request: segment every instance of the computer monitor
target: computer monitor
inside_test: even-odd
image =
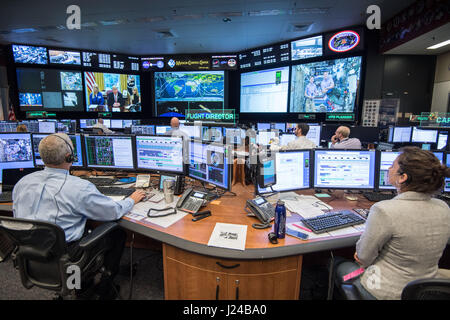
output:
[[[136,135],[136,147],[137,169],[150,170],[154,170],[160,172],[167,172],[171,173],[184,174],[183,151],[183,137],[161,136],[152,136]]]
[[[289,191],[307,189],[311,187],[310,177],[311,161],[311,150],[289,150],[287,151],[280,151],[275,154],[276,166],[276,184],[272,186],[273,190],[281,192],[285,191]],[[260,188],[256,186],[258,194],[263,194],[271,191],[271,188]]]
[[[109,119],[103,119],[103,125],[107,127],[107,128],[111,128],[111,120]],[[94,123],[98,123],[98,121],[97,121]]]
[[[133,124],[133,120],[122,120],[122,128],[131,128],[131,127]]]
[[[56,122],[52,121],[39,121],[39,133],[55,133],[56,131]]]
[[[89,168],[123,169],[134,169],[134,163],[133,140],[131,136],[121,135],[123,136],[95,135],[85,135],[84,140],[86,159],[86,166]]]
[[[131,128],[131,133],[134,134],[145,134],[154,135],[155,133],[155,126],[153,125],[132,125]]]
[[[16,132],[16,131],[18,124],[17,122],[1,121],[0,122],[0,132]]]
[[[80,127],[81,129],[92,128],[97,122],[97,120],[95,119],[80,119]]]
[[[202,140],[205,141],[217,141],[222,142],[223,140],[223,128],[221,127],[202,127]]]
[[[77,125],[77,121],[75,120],[59,120],[56,125],[57,125],[57,132],[66,133],[73,133],[73,135],[76,131]]]
[[[241,145],[244,143],[245,137],[245,130],[244,130],[240,128],[224,128],[226,140],[226,143],[229,144]]]
[[[270,130],[271,128],[271,124],[269,123],[257,123],[257,130],[259,131],[266,130]]]
[[[256,142],[260,145],[269,145],[271,140],[278,136],[278,133],[275,131],[259,131],[257,135],[257,140]]]
[[[2,179],[2,170],[12,168],[30,168],[34,167],[33,154],[31,138],[31,133],[0,133],[0,182]]]
[[[201,141],[192,140],[190,142],[189,155],[189,171],[188,173],[189,177],[208,183],[227,190],[231,190],[231,177],[232,163],[229,158],[230,152],[227,146],[222,144],[209,143]]]
[[[276,183],[276,159],[273,157],[261,158],[263,157],[258,157],[257,174],[257,181],[258,187],[262,188],[266,188],[272,186]]]
[[[388,173],[389,169],[392,165],[395,160],[401,153],[401,151],[381,151],[379,159],[378,182],[378,190],[393,190],[396,188],[389,183],[388,178]],[[443,165],[444,161],[444,152],[437,151],[433,151],[433,153],[439,160]]]
[[[158,126],[157,124],[156,129],[156,134],[159,135],[165,135],[169,130],[170,132],[171,128],[170,126]]]
[[[111,119],[110,124],[110,128],[117,129],[122,129],[123,127],[123,121],[118,119]]]
[[[34,157],[36,166],[43,166],[44,164],[39,153],[39,148],[38,148],[41,141],[43,139],[49,135],[50,134],[38,134],[34,133],[33,135],[32,133],[32,142]]]
[[[438,134],[438,130],[420,129],[416,127],[413,127],[411,141],[413,143],[436,143],[437,141]]]
[[[314,142],[316,146],[320,146],[320,144],[321,130],[322,126],[318,124],[309,124],[309,130],[306,136],[306,138]]]
[[[320,150],[316,149],[314,152],[314,188],[342,189],[374,189],[375,185],[375,166],[376,154],[374,150],[364,151],[366,150]]]
[[[401,127],[395,126],[393,129],[392,136],[391,140],[387,142],[398,143],[406,143],[411,141],[411,136],[412,128],[411,126],[405,127]]]
[[[282,131],[280,132],[285,132],[286,130],[286,123],[271,123],[271,127],[270,129],[275,130]]]
[[[296,135],[294,134],[286,134],[288,133],[280,135],[280,144],[281,146],[285,146],[290,142],[295,140],[296,139]]]
[[[448,136],[448,131],[439,131],[438,137],[437,148],[439,150],[446,150],[447,146]]]
[[[444,192],[446,193],[450,193],[450,178],[445,178],[444,188]],[[450,167],[450,154],[448,151],[446,154],[446,166],[449,167]]]

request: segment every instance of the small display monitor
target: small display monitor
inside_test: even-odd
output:
[[[411,126],[405,127],[401,127],[395,126],[397,127],[393,127],[392,138],[389,142],[398,143],[406,143],[411,141],[411,136],[412,128]]]
[[[0,132],[16,132],[16,131],[18,124],[17,122],[4,121],[0,121]]]
[[[57,123],[53,121],[39,121],[39,133],[55,133],[56,131],[56,125]]]
[[[258,185],[260,188],[264,188],[272,186],[276,183],[276,160],[274,157],[262,159],[259,156],[258,170],[257,177]]]
[[[320,150],[316,149],[314,152],[314,161],[315,165],[314,176],[314,188],[344,189],[374,189],[375,183],[375,166],[376,154],[374,150],[364,151],[366,150]]]
[[[219,142],[223,141],[223,128],[221,127],[202,127],[202,140],[207,141],[219,141]]]
[[[446,131],[440,131],[438,135],[437,149],[440,150],[446,150],[447,146],[448,136],[448,132]]]
[[[166,172],[182,174],[184,173],[183,153],[183,141],[182,137],[154,136],[148,136],[136,135],[136,147],[137,169],[154,170],[160,172]]]
[[[159,135],[165,135],[167,132],[171,130],[171,127],[169,126],[158,126],[157,124],[156,129],[156,134]]]
[[[310,176],[311,164],[310,157],[311,153],[310,150],[290,150],[288,151],[280,151],[275,154],[276,166],[276,184],[272,186],[273,190],[281,192],[286,191],[290,191],[308,189],[311,187]],[[271,188],[261,188],[257,186],[257,193],[260,194],[271,192]]]
[[[56,50],[49,49],[49,56],[50,64],[56,64],[75,65],[81,65],[81,52],[74,51]]]
[[[306,59],[316,57],[322,56],[323,51],[322,44],[323,39],[322,35],[318,36],[297,40],[291,42],[291,56],[293,61],[302,59]]]
[[[257,129],[258,131],[269,130],[271,129],[271,124],[269,123],[257,123]]]
[[[34,152],[35,165],[38,166],[43,166],[44,164],[41,157],[39,153],[39,145],[42,139],[43,139],[49,135],[50,134],[33,134],[32,136],[33,154]]]
[[[416,143],[437,143],[438,131],[439,130],[422,129],[416,128],[418,127],[413,127],[412,133],[411,142]]]
[[[0,133],[0,182],[2,179],[2,170],[5,169],[26,168],[30,168],[34,167],[33,154],[31,135],[30,133]]]
[[[153,125],[132,125],[131,128],[131,133],[134,134],[145,134],[154,135],[155,133],[155,126]]]
[[[226,145],[210,143],[198,141],[191,141],[189,151],[189,177],[202,181],[227,190],[231,190],[231,169],[232,163],[229,158],[230,156],[229,150]]]
[[[84,142],[86,153],[86,166],[96,168],[119,169],[134,169],[134,162],[133,141],[131,136],[119,136],[97,135],[86,135],[84,138]]]
[[[257,144],[262,145],[269,145],[274,138],[278,136],[278,133],[274,131],[259,131],[257,135]]]
[[[321,130],[322,126],[318,124],[309,124],[309,130],[306,136],[306,138],[314,142],[316,146],[319,146],[320,144],[321,134]]]
[[[39,64],[43,65],[48,63],[47,49],[44,47],[35,46],[21,45],[12,45],[12,49],[15,63],[34,64]]]
[[[95,119],[80,119],[80,127],[81,129],[92,128],[97,122],[97,120]]]
[[[226,143],[240,145],[242,145],[245,139],[245,130],[244,130],[240,128],[224,128],[225,131]]]

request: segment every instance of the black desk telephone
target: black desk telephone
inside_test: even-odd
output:
[[[248,208],[251,212],[251,214],[255,215],[263,224],[264,227],[270,226],[270,222],[274,219],[275,213],[275,209],[272,204],[271,204],[263,198],[261,197],[255,197],[257,198],[251,200],[247,200],[246,204],[246,208]]]
[[[205,205],[207,201],[206,200],[207,194],[203,192],[194,190],[190,188],[186,190],[185,191],[178,201],[176,207],[181,210],[184,211],[191,213],[196,213],[201,207]]]

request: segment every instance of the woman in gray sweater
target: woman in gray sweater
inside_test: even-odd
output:
[[[364,298],[371,299],[400,299],[403,288],[411,281],[426,278],[441,278],[448,277],[448,270],[438,269],[438,263],[450,237],[450,209],[446,203],[431,196],[442,189],[445,177],[450,177],[450,169],[444,165],[430,152],[414,147],[405,147],[389,169],[389,183],[397,188],[398,195],[391,200],[378,202],[371,207],[364,231],[356,245],[356,251],[354,257],[357,263],[347,262],[340,264],[336,271],[336,280],[342,282],[342,276],[361,267],[365,268],[364,274],[353,282]]]

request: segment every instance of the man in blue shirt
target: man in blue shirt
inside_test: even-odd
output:
[[[130,197],[117,202],[99,192],[93,184],[87,181],[71,175],[69,171],[73,160],[73,145],[71,140],[65,133],[58,133],[47,136],[39,143],[39,152],[45,165],[44,170],[27,175],[16,184],[13,191],[13,217],[46,221],[57,224],[64,230],[69,254],[73,260],[79,258],[81,251],[78,245],[85,232],[85,224],[87,219],[102,221],[111,221],[119,219],[131,210],[133,206],[144,198],[145,193],[141,191],[134,192]],[[126,234],[122,229],[107,240],[114,242],[113,249],[105,255],[105,266],[111,273],[111,279],[102,279],[99,294],[104,295],[109,288],[109,282],[117,273],[126,238]]]

